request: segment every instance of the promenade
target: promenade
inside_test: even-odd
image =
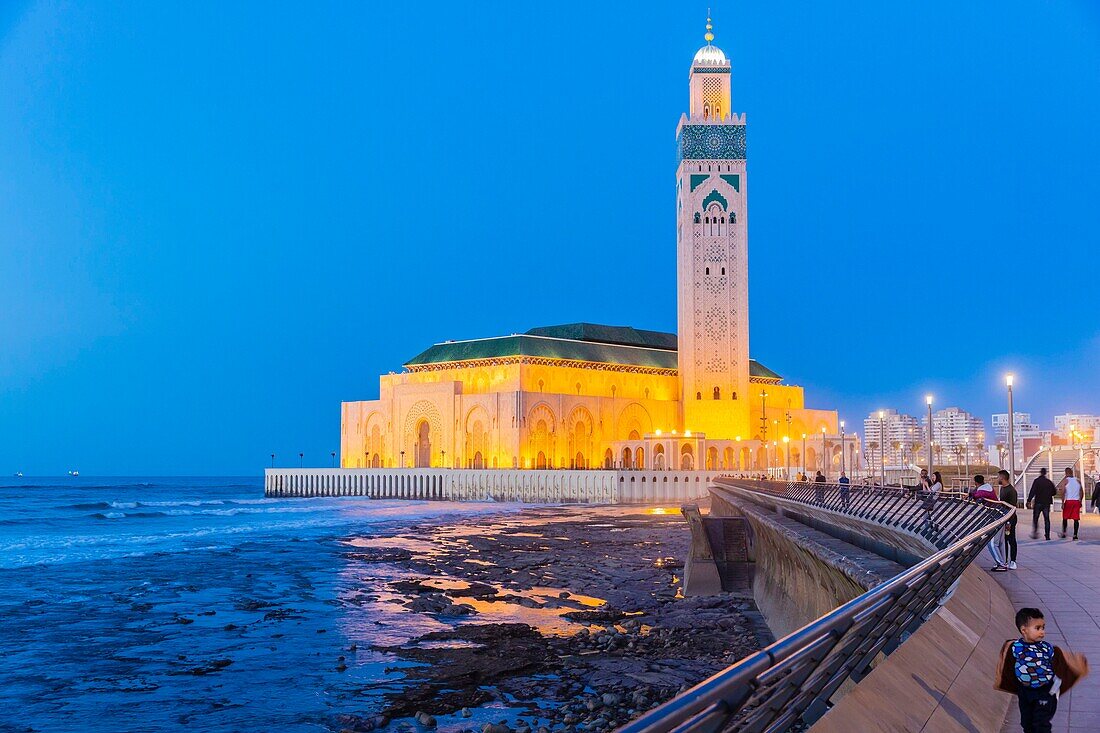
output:
[[[1052,512],[1052,540],[1042,540],[1042,526],[1040,522],[1040,540],[1031,540],[1031,511],[1020,509],[1018,530],[1019,545],[1018,570],[991,574],[1002,585],[1015,608],[1026,606],[1038,607],[1044,612],[1047,623],[1047,642],[1083,653],[1089,658],[1092,673],[1060,701],[1053,727],[1054,733],[1094,733],[1100,730],[1100,515],[1084,514],[1079,541],[1061,540],[1057,534],[1061,526],[1060,514]],[[1021,731],[1018,708],[1014,699],[1003,728],[1005,733]],[[986,553],[980,561],[985,569],[992,565]],[[990,694],[1004,694],[991,691],[993,670],[989,672]]]

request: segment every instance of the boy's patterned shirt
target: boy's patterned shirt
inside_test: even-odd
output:
[[[1012,644],[1012,653],[1014,660],[1014,670],[1016,678],[1021,685],[1034,688],[1041,687],[1052,682],[1054,677],[1053,666],[1054,647],[1047,642],[1027,643],[1023,639],[1019,639]]]

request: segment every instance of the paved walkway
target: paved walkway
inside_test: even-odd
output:
[[[1089,658],[1092,673],[1060,701],[1053,728],[1054,733],[1095,733],[1100,730],[1100,515],[1084,514],[1079,542],[1058,539],[1061,522],[1060,513],[1052,512],[1052,540],[1044,541],[1040,530],[1040,540],[1031,540],[1031,511],[1021,509],[1019,513],[1018,537],[1019,543],[1018,570],[991,574],[1004,588],[1015,607],[1032,606],[1043,610],[1047,623],[1047,640],[1055,645],[1083,653]],[[1018,709],[1014,699],[1003,729],[1004,733],[1021,731]],[[987,569],[992,563],[987,553],[983,553],[980,563]]]

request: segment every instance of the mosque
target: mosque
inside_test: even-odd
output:
[[[839,435],[837,411],[806,408],[802,387],[783,383],[781,375],[749,357],[748,278],[748,189],[745,115],[731,112],[731,65],[723,51],[713,44],[712,26],[708,17],[706,43],[695,55],[689,72],[689,113],[681,116],[676,132],[678,163],[676,178],[678,334],[585,323],[533,328],[525,333],[435,344],[405,363],[403,372],[380,376],[379,400],[342,402],[341,464],[342,468],[571,469],[713,470],[771,472],[826,469],[834,476],[843,464],[850,468],[858,461],[858,439]]]

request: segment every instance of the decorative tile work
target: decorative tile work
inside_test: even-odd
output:
[[[732,70],[728,67],[722,68],[696,66],[692,68],[692,73],[701,73],[706,74],[711,73],[726,74],[730,74]]]
[[[709,174],[692,174],[690,178],[690,186],[692,192],[700,185],[706,181],[710,176]]]
[[[739,175],[735,174],[724,174],[719,177],[740,193],[739,179]]]
[[[746,134],[745,125],[733,125],[716,124],[712,125],[684,125],[681,129],[677,141],[678,160],[710,160],[719,159],[742,160],[746,158]]]
[[[728,210],[728,201],[715,189],[710,192],[703,200],[702,207],[705,211],[710,203],[717,202],[719,203],[724,211]]]

